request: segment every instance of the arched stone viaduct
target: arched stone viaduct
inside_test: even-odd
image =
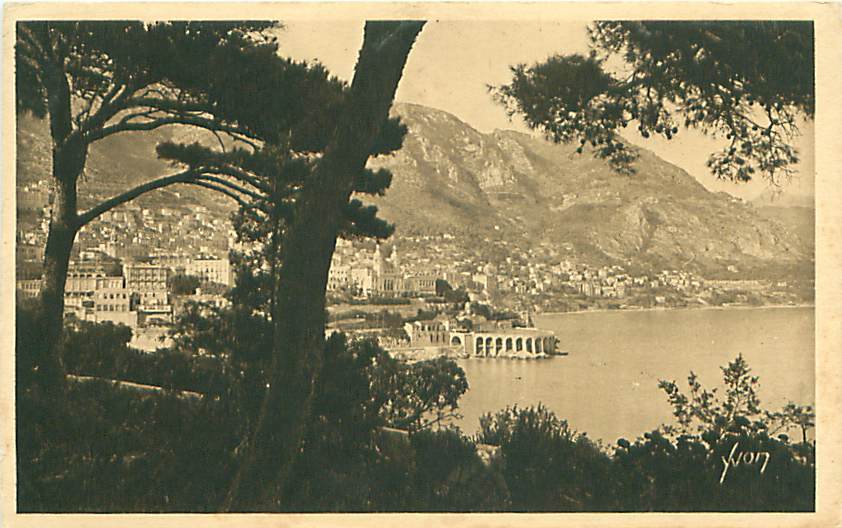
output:
[[[549,355],[555,352],[556,339],[554,335],[548,332],[535,331],[527,332],[519,332],[515,330],[511,332],[504,331],[467,333],[451,333],[450,345],[455,346],[462,346],[469,355],[481,357],[495,357],[521,353],[534,354],[542,353]]]

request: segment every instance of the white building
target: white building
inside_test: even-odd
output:
[[[187,262],[185,269],[186,274],[198,277],[204,281],[218,283],[230,287],[234,284],[233,272],[231,268],[229,260],[217,257],[208,256],[194,259]]]
[[[336,291],[347,287],[351,285],[351,269],[349,266],[341,265],[331,265],[328,276],[327,291]]]
[[[95,291],[94,300],[95,304],[94,311],[94,320],[98,322],[103,322],[107,321],[124,324],[132,328],[136,327],[138,323],[138,313],[133,310],[132,294],[127,288],[108,288]]]
[[[366,295],[370,294],[374,285],[373,269],[361,267],[362,268],[353,268],[350,270],[349,277],[350,283],[356,288]]]

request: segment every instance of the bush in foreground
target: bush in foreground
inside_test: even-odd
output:
[[[661,382],[676,415],[675,423],[630,442],[622,438],[614,449],[594,443],[544,407],[509,408],[482,418],[478,435],[471,439],[455,429],[441,429],[441,417],[455,412],[467,385],[462,370],[447,360],[406,364],[397,362],[371,341],[351,341],[338,334],[325,342],[325,361],[301,455],[293,471],[293,493],[279,499],[273,511],[809,511],[815,507],[815,445],[805,440],[814,420],[811,409],[791,404],[779,412],[763,411],[756,393],[757,381],[741,357],[723,368],[724,396],[705,390],[691,373],[687,395],[673,382]],[[68,332],[65,343],[68,371],[105,378],[117,376],[162,386],[161,391],[119,388],[107,380],[69,382],[63,400],[56,402],[29,373],[38,367],[31,313],[20,309],[17,320],[17,411],[18,509],[23,512],[217,512],[235,470],[262,394],[263,376],[250,354],[238,361],[237,354],[194,356],[179,352],[143,356],[126,346],[126,333],[116,326],[81,326]],[[497,446],[497,455],[489,461],[478,457],[478,444]],[[800,429],[801,443],[792,443],[784,433],[793,427]],[[182,392],[184,388],[208,390],[200,397]],[[383,426],[405,428],[386,433]]]

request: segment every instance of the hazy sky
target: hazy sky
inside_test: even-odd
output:
[[[510,79],[509,66],[522,62],[530,64],[557,53],[587,52],[586,22],[533,21],[512,23],[508,21],[431,21],[425,26],[412,50],[396,97],[397,101],[418,103],[450,112],[480,131],[489,132],[495,129],[512,129],[528,131],[519,121],[509,121],[502,107],[493,102],[486,89],[488,84],[502,84]],[[321,21],[287,21],[278,36],[282,54],[299,59],[317,59],[336,75],[350,81],[363,35],[363,21],[334,21],[322,19]],[[708,155],[724,146],[724,141],[717,141],[692,131],[683,130],[671,142],[663,138],[645,140],[630,133],[629,140],[653,151],[662,158],[683,168],[712,190],[728,192],[749,199],[765,189],[766,184],[760,180],[745,184],[715,181],[705,165]],[[814,194],[813,125],[809,123],[802,128],[803,135],[796,144],[801,153],[800,174],[786,190],[797,194]]]

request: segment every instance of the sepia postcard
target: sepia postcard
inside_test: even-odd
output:
[[[2,353],[0,357],[0,524],[11,526],[380,526],[842,526],[842,391],[841,387],[842,159],[842,6],[836,3],[580,2],[360,3],[5,3],[3,7]]]

